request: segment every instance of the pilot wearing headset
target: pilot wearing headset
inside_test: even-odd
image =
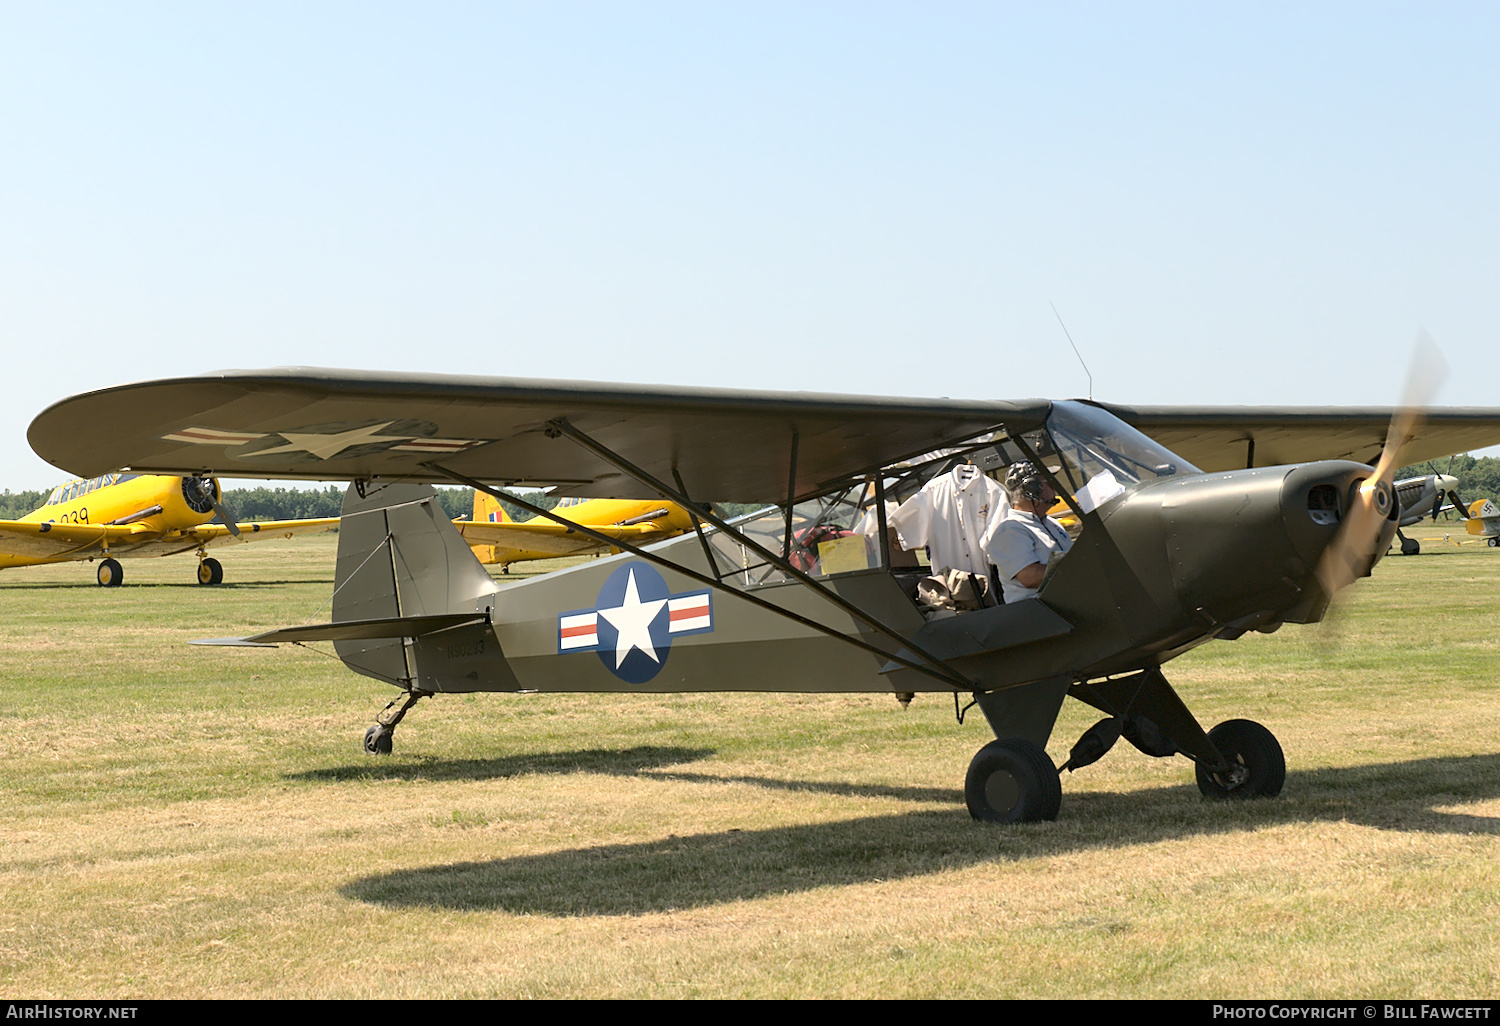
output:
[[[1009,603],[1035,596],[1052,555],[1068,552],[1072,540],[1059,522],[1046,514],[1058,497],[1051,481],[1027,460],[1012,465],[1006,474],[1005,488],[1010,498],[1011,508],[1005,516],[991,523],[981,543],[997,569],[1004,602]]]

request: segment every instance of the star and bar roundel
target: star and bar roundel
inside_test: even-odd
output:
[[[642,684],[654,678],[664,666],[674,637],[713,631],[712,598],[710,589],[672,595],[663,577],[647,562],[627,562],[612,573],[601,588],[595,607],[562,613],[558,619],[558,653],[596,651],[605,668],[627,683]]]

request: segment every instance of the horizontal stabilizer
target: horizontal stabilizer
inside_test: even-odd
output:
[[[250,637],[203,639],[192,642],[201,645],[256,647],[272,647],[280,643],[301,643],[317,641],[337,641],[391,638],[415,638],[470,624],[489,622],[489,613],[470,612],[354,621],[283,628]]]

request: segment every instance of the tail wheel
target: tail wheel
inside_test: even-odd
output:
[[[1205,797],[1220,799],[1240,799],[1277,796],[1284,785],[1286,772],[1284,754],[1274,735],[1265,727],[1253,721],[1238,719],[1221,723],[1208,733],[1209,739],[1231,765],[1227,772],[1215,773],[1199,763],[1196,770],[1198,787]]]
[[[112,558],[106,558],[100,562],[97,571],[97,580],[100,587],[118,587],[123,581],[123,570],[120,563]]]
[[[994,741],[981,748],[971,762],[965,782],[965,799],[972,817],[980,821],[1008,823],[1053,820],[1058,816],[1061,800],[1061,787],[1057,769],[1045,751],[1034,743],[1020,738],[1007,738]]]
[[[216,585],[221,583],[223,579],[223,569],[221,563],[212,557],[202,559],[197,569],[197,580],[200,585]]]
[[[393,749],[393,729],[376,723],[368,729],[364,737],[363,744],[364,751],[369,754],[384,755],[390,755]]]

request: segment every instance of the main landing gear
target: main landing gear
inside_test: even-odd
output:
[[[1280,794],[1286,778],[1285,756],[1275,736],[1266,727],[1246,719],[1228,720],[1205,733],[1157,668],[1110,680],[1069,685],[1054,680],[975,696],[998,737],[974,755],[965,782],[965,802],[975,820],[1008,823],[1054,820],[1061,802],[1060,772],[1041,745],[1050,734],[1062,698],[1069,694],[1109,714],[1083,734],[1060,769],[1076,770],[1103,757],[1122,736],[1144,754],[1161,758],[1182,753],[1194,762],[1198,788],[1205,797],[1222,801],[1272,797]]]
[[[1251,720],[1235,719],[1219,724],[1206,735],[1224,758],[1225,768],[1212,768],[1200,761],[1196,767],[1197,784],[1204,797],[1219,799],[1239,799],[1277,796],[1283,787],[1286,773],[1284,754],[1275,736],[1265,727]]]
[[[976,820],[1007,823],[1054,820],[1060,811],[1061,789],[1058,770],[1044,750],[1025,738],[1003,738],[991,742],[979,750],[971,762],[965,781],[965,799],[972,817]]]
[[[197,584],[207,586],[220,584],[223,580],[223,571],[222,564],[217,560],[211,557],[205,557],[200,562],[197,569]]]
[[[363,741],[364,751],[369,754],[380,755],[390,755],[393,749],[393,732],[408,710],[422,698],[434,693],[413,688],[406,691],[404,697],[391,701],[377,717],[377,721],[365,733]]]
[[[119,587],[123,580],[123,570],[120,563],[115,559],[107,557],[100,562],[96,573],[98,585],[102,587]]]

